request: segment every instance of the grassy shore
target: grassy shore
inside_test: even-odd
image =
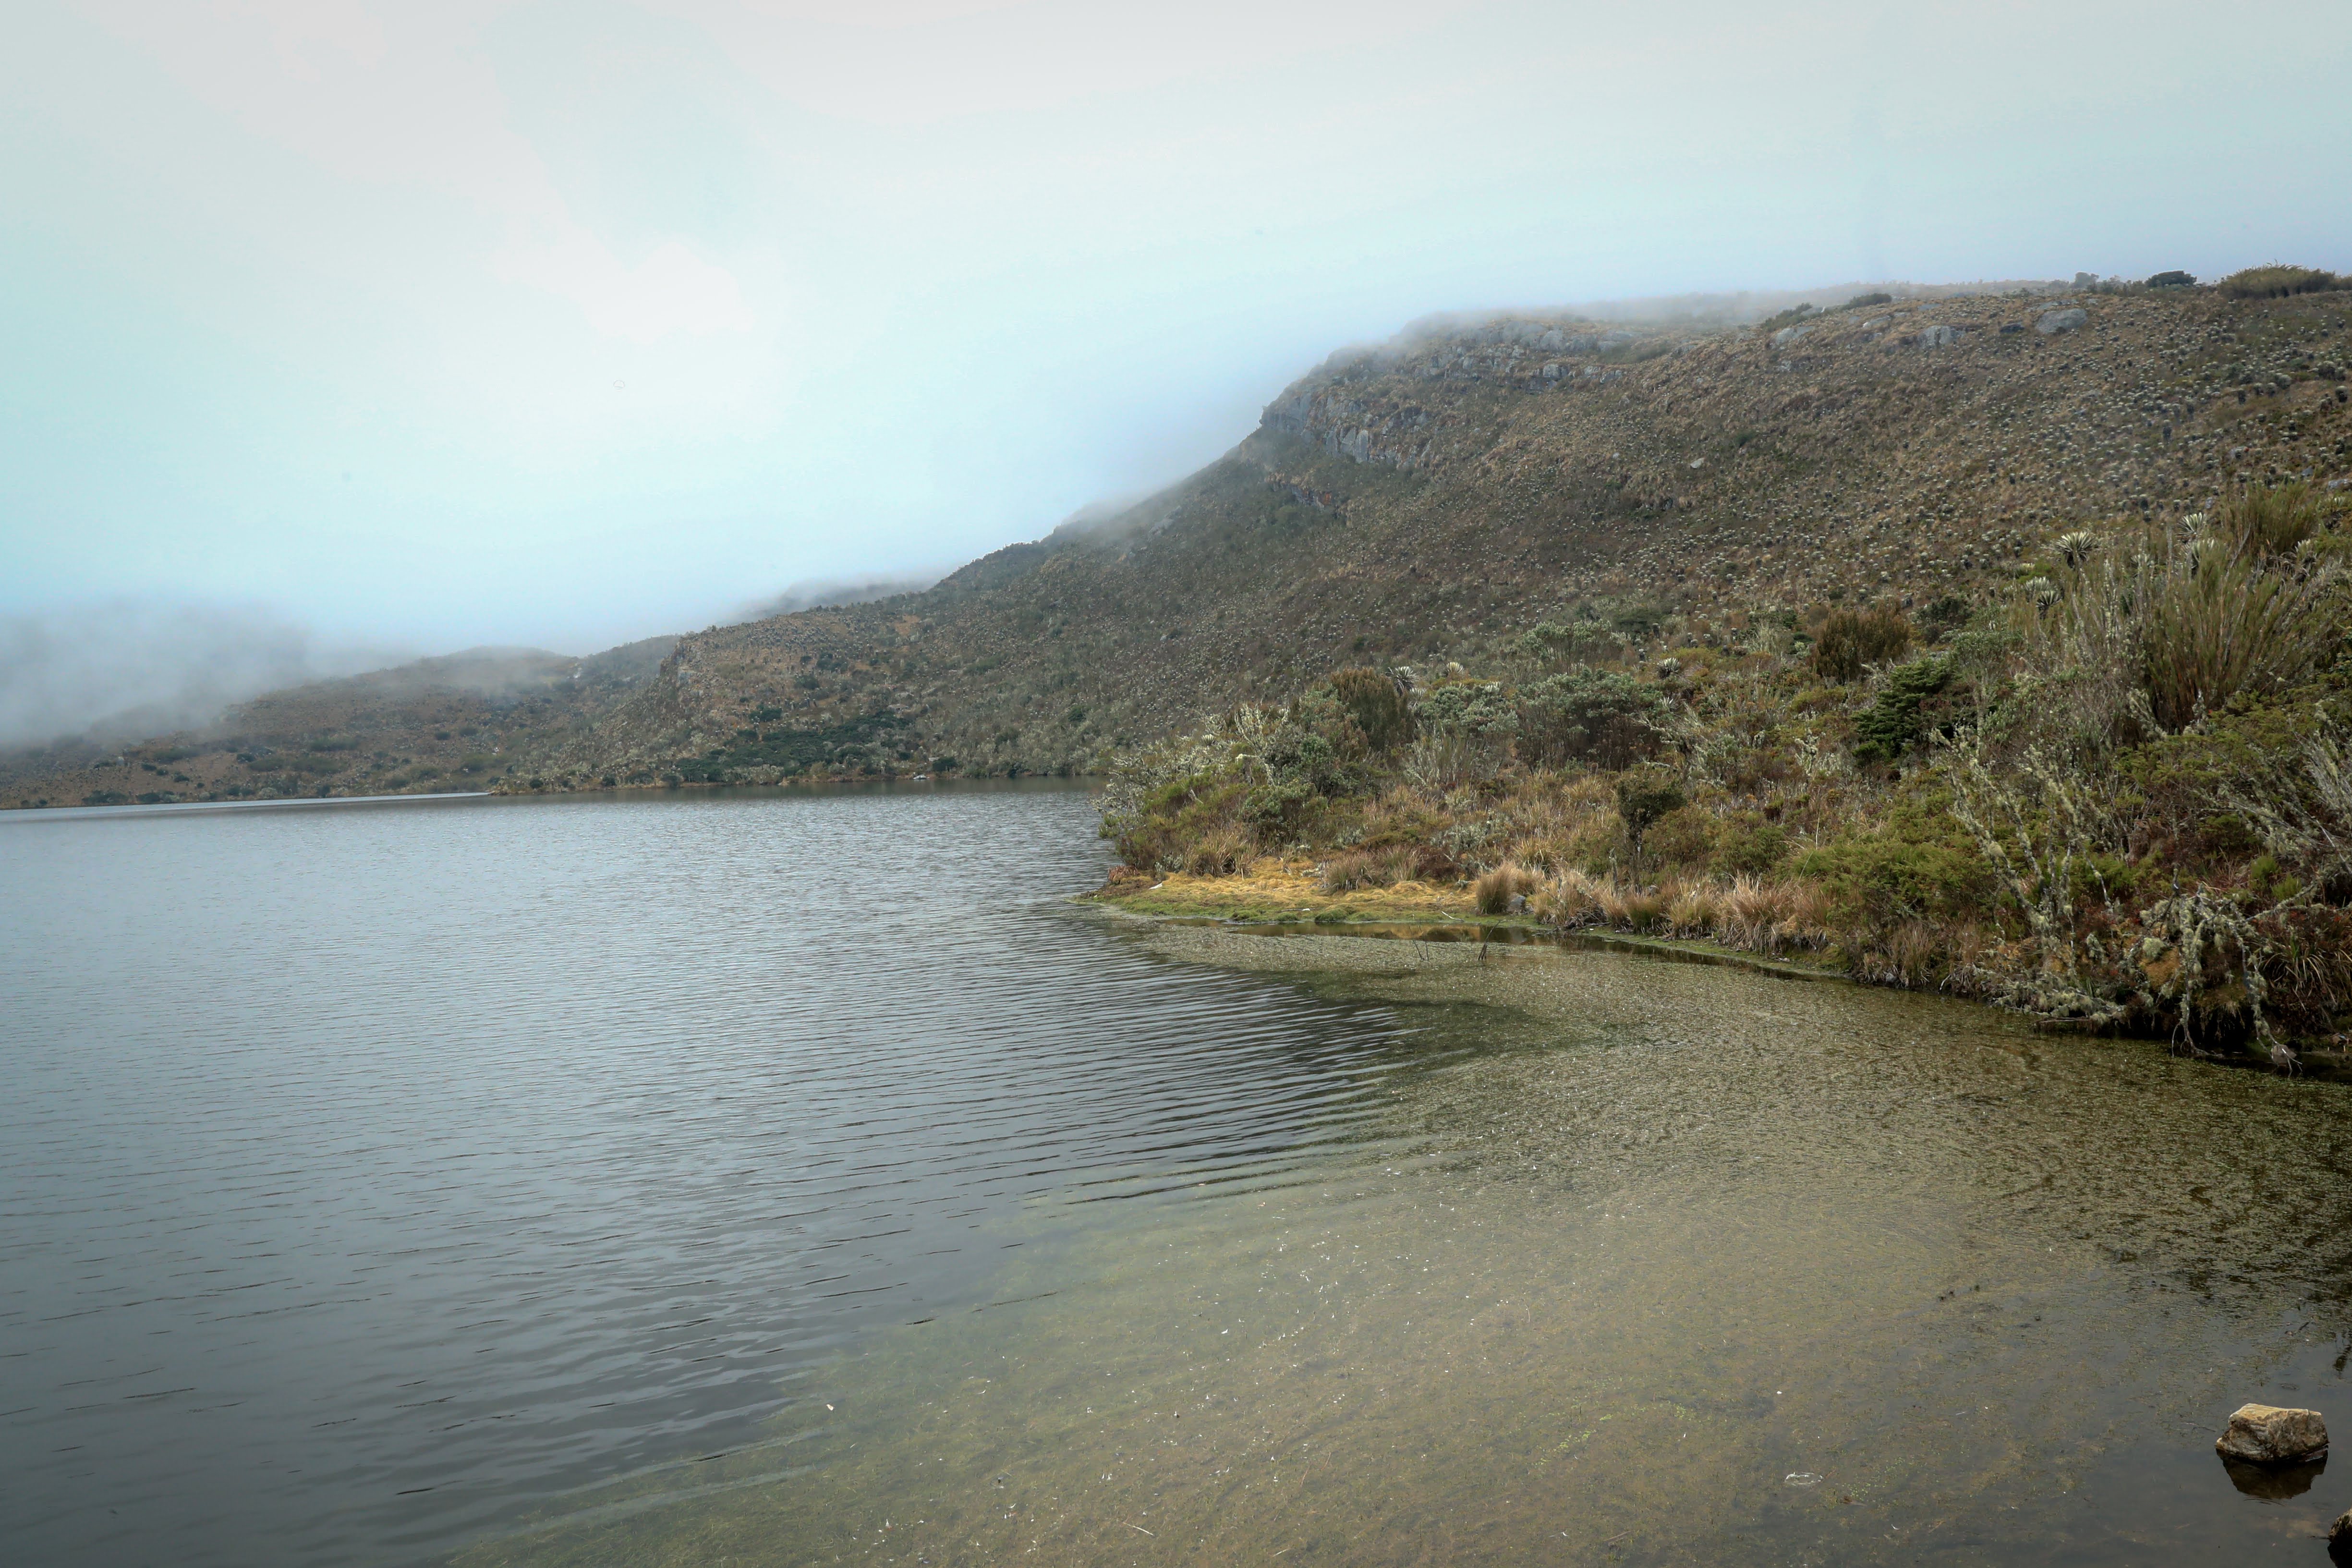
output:
[[[2352,1031],[2352,707],[2346,498],[2336,490],[2291,485],[2244,489],[2178,526],[2126,518],[2055,531],[2002,589],[1922,605],[1835,595],[1796,612],[1760,607],[1703,622],[1639,603],[1583,601],[1528,627],[1496,665],[1346,668],[1278,703],[1247,704],[1120,761],[1104,797],[1104,826],[1126,865],[1101,897],[1141,913],[1324,923],[1498,919],[1675,943],[1994,1002],[2066,1026],[2158,1034],[2197,1054],[2252,1053],[2285,1068]]]

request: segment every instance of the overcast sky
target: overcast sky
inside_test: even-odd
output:
[[[632,0],[18,4],[0,27],[0,611],[55,616],[94,602],[246,605],[330,638],[436,651],[491,641],[575,651],[711,622],[798,579],[944,567],[1048,528],[1083,503],[1176,479],[1245,435],[1266,399],[1331,350],[1429,311],[1843,280],[2216,272],[2275,258],[2352,269],[2352,5],[2313,4],[1886,5],[1334,3]]]

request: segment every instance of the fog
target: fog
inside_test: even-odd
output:
[[[1959,7],[1383,4],[1131,7],[961,0],[585,0],[576,5],[277,0],[232,6],[94,0],[12,12],[0,87],[0,607],[70,649],[79,605],[259,605],[268,627],[315,627],[315,647],[531,645],[572,653],[737,617],[776,584],[897,583],[1040,535],[1102,497],[1150,493],[1229,447],[1286,383],[1344,344],[1380,341],[1431,313],[1562,306],[1724,313],[1874,283],[2227,270],[2273,258],[2352,268],[2352,13],[2336,0],[2289,0],[2260,13],[2154,2]],[[274,630],[235,657],[135,637],[164,661],[137,678],[43,679],[11,711],[37,729],[273,668]],[[54,668],[128,670],[117,656],[69,655]]]
[[[332,643],[264,607],[111,601],[0,615],[0,750],[74,741],[100,745],[208,724],[231,704],[283,686],[385,668],[410,656],[406,649]]]
[[[861,604],[929,588],[946,574],[932,571],[833,579],[807,579],[789,585],[779,594],[741,607],[730,620],[751,620],[821,607]]]

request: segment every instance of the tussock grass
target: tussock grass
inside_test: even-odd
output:
[[[1474,905],[1481,914],[1496,915],[1508,912],[1510,901],[1514,897],[1525,898],[1541,889],[1543,879],[1539,873],[1515,861],[1507,862],[1476,877],[1472,883]]]

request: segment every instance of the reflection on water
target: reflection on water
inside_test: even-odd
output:
[[[2346,1425],[2347,1089],[2195,1066],[2141,1045],[2038,1037],[1994,1014],[1932,999],[1558,948],[1144,927],[1060,902],[1100,868],[1082,795],[892,794],[531,803],[0,828],[0,875],[57,891],[5,915],[11,1101],[0,1115],[7,1202],[3,1527],[38,1561],[556,1563],[1136,1562],[1983,1563],[2310,1561],[2352,1489],[2324,1472],[2234,1475],[2211,1446],[2244,1400],[2315,1405]]]

